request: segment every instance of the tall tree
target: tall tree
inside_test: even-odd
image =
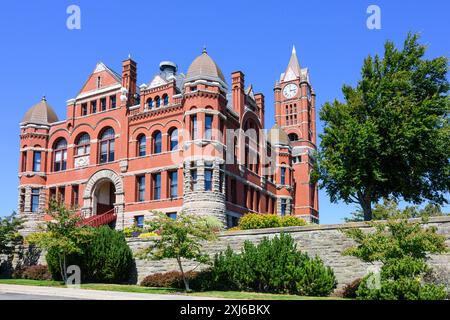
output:
[[[372,204],[383,198],[401,199],[417,204],[427,200],[437,204],[449,203],[444,194],[450,190],[450,126],[449,122],[450,100],[448,96],[449,86],[447,75],[448,61],[446,57],[440,57],[430,60],[424,58],[426,47],[418,43],[418,35],[409,33],[402,49],[397,49],[391,41],[385,43],[383,58],[369,56],[365,59],[360,80],[355,88],[347,85],[342,86],[345,102],[336,101],[323,105],[319,118],[325,123],[324,132],[321,136],[321,141],[317,164],[313,179],[321,181],[321,187],[325,189],[334,203],[341,199],[346,203],[358,203],[364,214],[364,220],[372,220]]]
[[[51,200],[47,212],[52,219],[40,225],[40,231],[29,235],[26,239],[30,244],[34,244],[41,248],[51,252],[57,255],[60,272],[64,283],[67,283],[67,257],[70,255],[83,253],[83,244],[90,240],[92,233],[92,228],[80,225],[82,217],[78,215],[72,210],[65,207],[63,204]]]
[[[150,230],[158,231],[160,234],[160,238],[156,239],[154,245],[142,250],[139,255],[144,258],[159,260],[167,258],[172,258],[176,260],[184,282],[186,291],[190,291],[189,284],[189,278],[186,274],[182,259],[186,259],[200,263],[198,264],[210,262],[209,256],[203,250],[204,241],[211,241],[217,238],[216,232],[222,228],[222,224],[216,219],[212,217],[202,217],[181,212],[176,219],[172,219],[163,213],[157,213],[154,219],[147,222],[149,226]]]

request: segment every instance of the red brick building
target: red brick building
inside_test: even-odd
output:
[[[263,130],[265,113],[264,97],[263,93],[254,93],[253,85],[246,85],[243,72],[232,72],[230,86],[218,66],[205,51],[192,62],[186,74],[178,73],[176,63],[166,61],[160,62],[160,72],[148,83],[137,86],[137,64],[130,58],[124,61],[121,75],[99,62],[75,98],[67,100],[66,120],[59,119],[45,98],[28,110],[20,124],[19,212],[26,219],[28,231],[45,218],[44,211],[50,198],[55,198],[78,209],[87,218],[114,217],[107,221],[119,229],[134,223],[140,224],[145,216],[151,215],[151,211],[162,211],[173,217],[181,211],[215,215],[229,226],[234,225],[242,214],[249,212],[274,213],[281,215],[294,214],[313,222],[318,222],[318,205],[317,186],[309,183],[309,175],[314,162],[312,151],[316,150],[315,95],[309,80],[308,70],[300,68],[294,47],[288,66],[274,86],[276,126],[267,131]]]

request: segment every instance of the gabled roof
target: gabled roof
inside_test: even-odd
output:
[[[21,122],[21,123],[25,123],[40,124],[47,125],[59,121],[57,116],[53,109],[47,102],[46,98],[44,96],[40,102],[31,107],[25,114]]]
[[[79,92],[78,95],[89,92],[94,92],[97,90],[116,85],[121,85],[122,80],[120,75],[116,72],[107,66],[102,62],[98,62],[95,68],[86,81]],[[97,78],[101,76],[101,85],[99,89],[97,86]]]
[[[253,87],[251,83],[245,90],[246,95],[250,97],[254,100],[255,99],[254,94]]]

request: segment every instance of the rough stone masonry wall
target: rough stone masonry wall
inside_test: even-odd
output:
[[[340,252],[356,243],[348,239],[339,229],[357,228],[372,229],[364,223],[345,223],[347,224],[324,225],[312,225],[300,227],[295,227],[239,231],[235,232],[225,232],[221,233],[217,241],[205,245],[204,250],[212,255],[215,253],[225,250],[229,244],[233,250],[240,250],[244,242],[248,240],[254,243],[258,243],[263,237],[273,237],[283,231],[289,233],[295,240],[299,249],[306,252],[312,256],[317,255],[323,260],[325,264],[333,268],[338,282],[338,290],[355,279],[365,275],[370,264],[363,263],[358,259],[354,257],[342,256]],[[137,274],[134,278],[139,282],[146,276],[150,274],[178,269],[174,260],[169,260],[153,261],[136,259],[136,266]],[[439,233],[447,237],[447,246],[450,247],[450,217],[438,217],[432,218],[426,226],[436,226]],[[447,278],[450,279],[450,253],[445,253],[447,254],[431,256],[430,264],[436,269],[439,269],[447,274]],[[151,239],[130,239],[128,242],[133,252],[137,252],[141,249],[149,246],[153,240]],[[197,265],[188,261],[186,261],[187,270]]]

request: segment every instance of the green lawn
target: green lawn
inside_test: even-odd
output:
[[[317,299],[324,300],[341,299],[334,297],[312,297],[292,295],[255,293],[251,292],[223,291],[208,291],[206,292],[198,292],[190,293],[187,295],[233,299],[245,299],[276,300],[313,300]],[[187,294],[185,293],[173,288],[151,288],[134,285],[104,284],[89,283],[80,285],[82,289],[101,290],[127,292],[141,293],[158,294]],[[32,285],[35,286],[66,287],[62,282],[41,280],[15,279],[0,279],[0,284]]]

